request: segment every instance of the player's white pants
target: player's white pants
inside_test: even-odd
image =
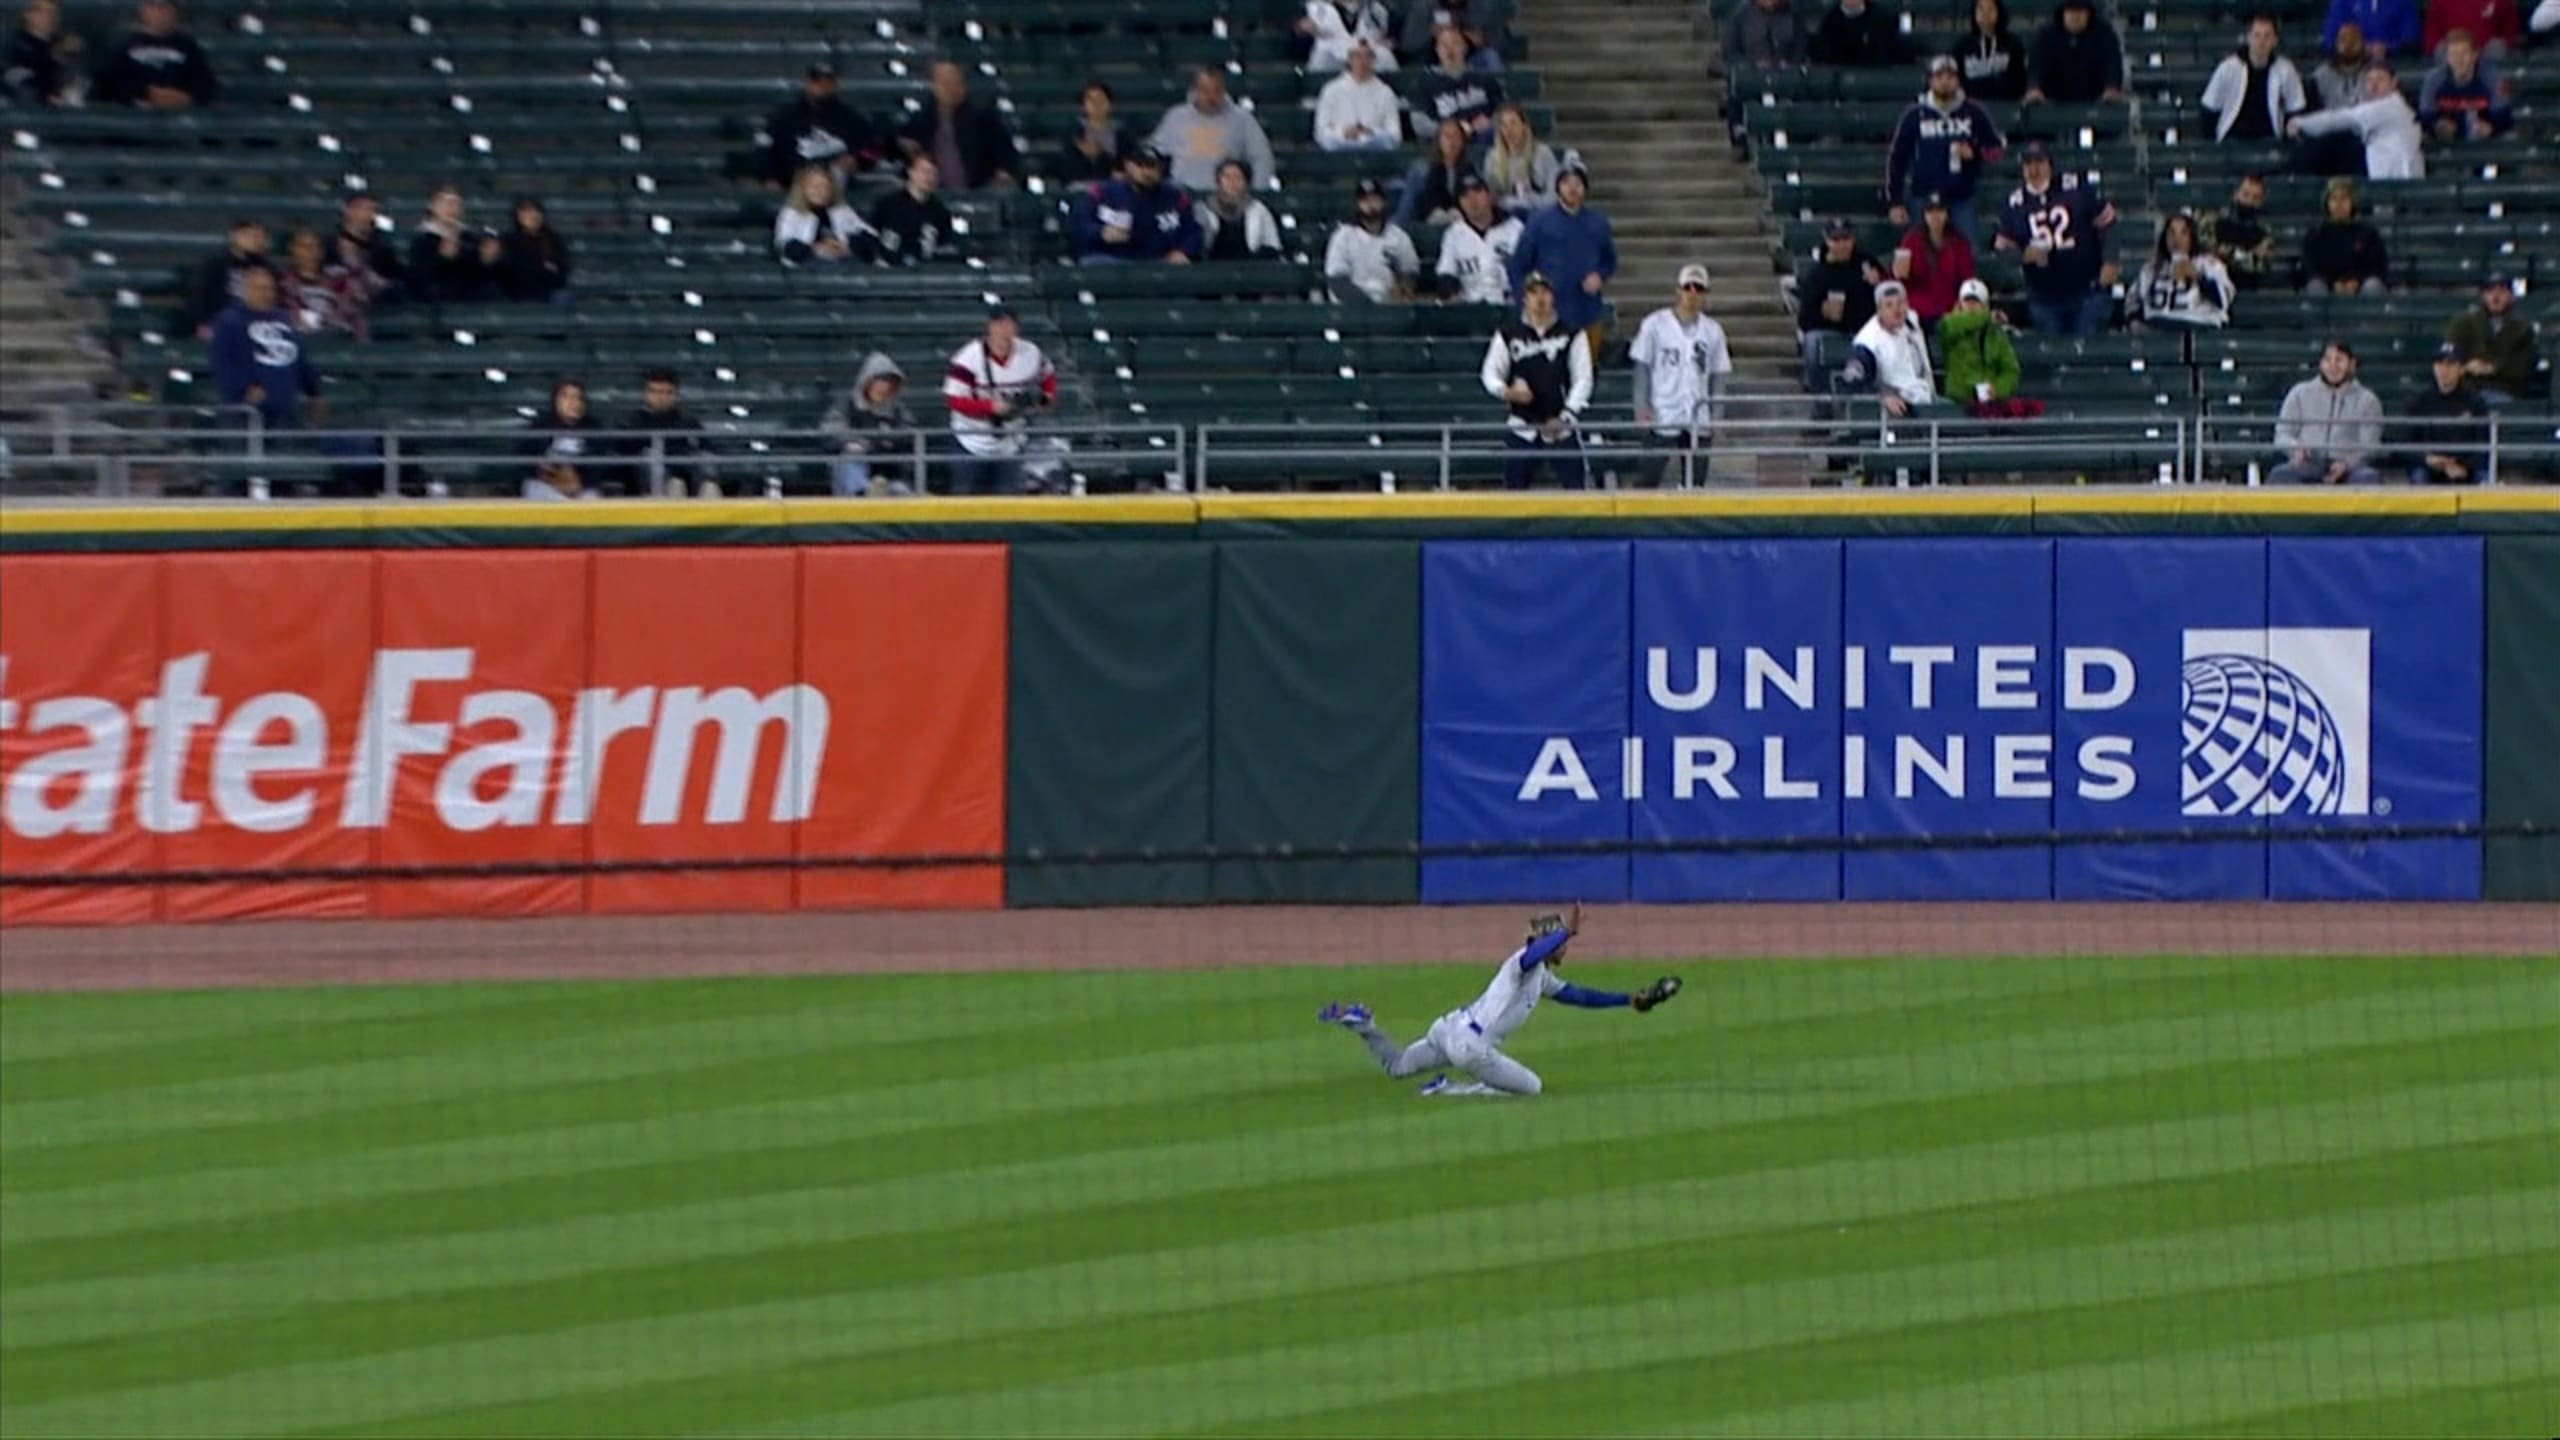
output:
[[[1453,1086],[1438,1093],[1445,1095],[1490,1094],[1535,1096],[1542,1091],[1542,1081],[1534,1071],[1508,1056],[1486,1038],[1461,1009],[1439,1018],[1423,1038],[1401,1047],[1374,1028],[1363,1033],[1364,1040],[1390,1077],[1401,1078],[1444,1067],[1462,1069],[1480,1083],[1469,1086]]]

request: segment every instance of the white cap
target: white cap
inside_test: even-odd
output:
[[[1694,284],[1704,288],[1711,288],[1710,276],[1706,267],[1701,264],[1692,263],[1683,266],[1678,273],[1675,286],[1682,287]]]
[[[1965,280],[1959,287],[1959,300],[1980,300],[1987,303],[1990,297],[1987,285],[1979,278]]]
[[[1888,298],[1895,297],[1907,297],[1907,289],[1900,281],[1888,280],[1877,285],[1873,290],[1874,299],[1879,303]]]

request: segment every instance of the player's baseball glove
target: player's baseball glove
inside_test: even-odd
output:
[[[1680,992],[1683,982],[1677,977],[1668,976],[1659,978],[1634,994],[1631,1001],[1633,1008],[1640,1012],[1647,1011],[1670,1000]]]
[[[1550,912],[1534,916],[1529,925],[1528,938],[1532,941],[1567,928],[1566,918],[1560,913]]]

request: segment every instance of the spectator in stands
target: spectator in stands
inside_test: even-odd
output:
[[[801,170],[783,207],[776,214],[773,236],[777,255],[785,265],[830,264],[872,259],[876,252],[876,238],[868,225],[842,197],[830,167],[814,164]]]
[[[244,278],[250,270],[273,270],[269,232],[261,221],[243,217],[229,223],[225,247],[196,265],[186,290],[185,315],[200,339],[209,337],[214,319],[245,294]]]
[[[26,108],[77,105],[84,101],[89,83],[78,65],[83,45],[78,35],[62,30],[59,0],[27,0],[19,25],[0,49],[0,98]]]
[[[1032,415],[1055,408],[1058,388],[1055,372],[1038,345],[1020,337],[1018,316],[1008,305],[991,306],[981,337],[964,344],[949,360],[943,390],[952,432],[965,457],[952,469],[955,494],[1021,494],[1033,481],[1025,456],[1033,442],[1028,430]]]
[[[2482,55],[2470,32],[2456,29],[2446,38],[2441,61],[2431,69],[2423,83],[2417,114],[2438,139],[2448,141],[2477,141],[2506,133],[2515,124],[2508,91],[2493,62]]]
[[[178,110],[212,105],[219,96],[219,84],[205,50],[191,34],[180,28],[175,0],[140,0],[137,27],[107,52],[94,79],[93,94],[99,104],[166,110]]]
[[[1076,242],[1079,263],[1087,265],[1118,265],[1160,262],[1185,265],[1200,256],[1203,241],[1188,193],[1165,182],[1167,156],[1152,143],[1140,146],[1126,155],[1123,177],[1093,186],[1089,204],[1078,206]]]
[[[208,339],[208,361],[221,405],[253,407],[269,431],[300,428],[304,399],[310,399],[314,419],[326,419],[320,381],[294,320],[279,304],[278,276],[274,270],[261,264],[242,271],[240,293],[213,322]]]
[[[2331,0],[2323,29],[2324,48],[2333,41],[2341,27],[2351,23],[2358,26],[2375,63],[2386,60],[2394,55],[2418,49],[2422,32],[2419,0]]]
[[[377,305],[397,300],[406,277],[399,248],[380,223],[380,203],[371,193],[358,191],[342,198],[336,231],[331,243],[332,264],[368,268],[384,282],[374,298]]]
[[[1887,413],[1903,417],[1918,408],[1941,404],[1927,337],[1909,309],[1906,287],[1889,280],[1874,289],[1875,314],[1852,340],[1851,356],[1842,373],[1843,388],[1861,394],[1873,389]]]
[[[1280,229],[1269,207],[1251,192],[1247,169],[1241,161],[1230,160],[1220,163],[1212,196],[1194,210],[1203,238],[1203,259],[1225,261],[1279,258],[1283,249]]]
[[[1375,52],[1366,40],[1354,42],[1346,66],[1321,88],[1316,108],[1313,131],[1318,147],[1329,152],[1394,150],[1401,148],[1403,141],[1402,103],[1394,88],[1377,75]]]
[[[1392,73],[1398,66],[1393,50],[1391,15],[1381,0],[1306,0],[1302,15],[1291,27],[1309,46],[1304,68],[1311,74],[1328,74],[1347,69],[1353,49],[1364,43],[1372,48],[1377,70]]]
[[[1654,478],[1657,485],[1687,488],[1705,476],[1698,454],[1711,440],[1714,423],[1721,417],[1724,391],[1734,368],[1724,327],[1706,314],[1712,281],[1705,265],[1690,263],[1677,272],[1673,305],[1653,310],[1640,325],[1630,350],[1636,423],[1652,431],[1652,445],[1663,457]]]
[[[1443,122],[1456,121],[1463,127],[1469,146],[1480,152],[1492,143],[1495,112],[1504,101],[1504,91],[1499,78],[1471,68],[1467,62],[1467,41],[1455,26],[1442,26],[1435,34],[1435,63],[1412,83],[1412,122],[1415,138],[1430,139]]]
[[[1578,155],[1567,155],[1556,181],[1556,204],[1527,219],[1513,261],[1514,287],[1530,270],[1545,274],[1557,288],[1556,311],[1566,324],[1585,333],[1596,363],[1602,332],[1606,285],[1618,267],[1613,226],[1605,213],[1587,204],[1589,173]]]
[[[369,339],[369,314],[375,296],[385,282],[359,258],[352,264],[332,261],[317,231],[299,226],[288,235],[285,265],[280,276],[282,305],[304,334],[338,333],[360,341]]]
[[[2130,308],[2145,329],[2157,330],[2196,330],[2225,328],[2235,291],[2224,263],[2200,244],[2194,217],[2181,211],[2163,219],[2152,259],[2140,272],[2130,298]]]
[[[1386,192],[1375,179],[1363,178],[1355,189],[1353,218],[1337,226],[1328,243],[1324,264],[1329,293],[1336,301],[1347,301],[1356,294],[1376,303],[1408,299],[1420,268],[1419,256],[1407,232],[1389,218]]]
[[[2096,13],[2094,0],[2062,0],[2051,20],[2039,30],[2033,50],[2031,84],[2024,98],[2028,102],[2082,105],[2120,98],[2124,81],[2124,57],[2121,42],[2111,23]]]
[[[1978,100],[2007,103],[2022,100],[2030,80],[2025,45],[2013,34],[2006,0],[1973,0],[1970,23],[1958,55],[1964,91]]]
[[[1114,116],[1114,96],[1110,87],[1099,79],[1087,81],[1080,92],[1078,118],[1069,125],[1059,153],[1058,176],[1070,184],[1103,181],[1118,173],[1129,142]]]
[[[2425,174],[2421,131],[2415,112],[2399,91],[2396,77],[2389,67],[2378,63],[2365,71],[2363,101],[2349,107],[2300,116],[2288,122],[2288,133],[2303,139],[2295,158],[2296,168],[2306,173],[2339,175],[2357,172],[2371,179],[2423,179]]]
[[[516,444],[516,454],[531,461],[532,469],[520,488],[523,498],[537,500],[594,499],[595,491],[587,484],[584,467],[603,456],[606,444],[595,434],[603,428],[590,412],[583,382],[566,378],[556,381],[546,415],[529,423],[525,434]]]
[[[1814,63],[1845,68],[1886,68],[1910,63],[1914,57],[1911,42],[1902,27],[1902,17],[1890,8],[1873,0],[1836,0],[1833,8],[1825,13],[1817,25],[1809,46],[1809,55]]]
[[[2459,346],[2449,343],[2440,346],[2433,357],[2431,383],[2421,388],[2408,402],[2396,438],[2410,484],[2468,484],[2492,479],[2489,460],[2490,406],[2471,384]]]
[[[1169,156],[1171,180],[1192,192],[1212,188],[1218,166],[1231,158],[1247,164],[1256,189],[1270,189],[1276,181],[1276,165],[1268,136],[1255,118],[1229,98],[1222,71],[1205,65],[1195,72],[1188,100],[1169,109],[1152,134],[1152,142]]]
[[[821,164],[834,172],[840,184],[881,159],[882,144],[869,122],[840,98],[837,72],[832,64],[822,61],[808,65],[799,94],[775,110],[764,123],[767,142],[765,185],[777,191],[786,188],[802,169]]]
[[[1588,467],[1578,428],[1579,417],[1589,401],[1594,383],[1594,358],[1574,328],[1557,316],[1555,288],[1545,274],[1532,270],[1518,282],[1523,305],[1518,317],[1507,317],[1495,330],[1480,368],[1480,380],[1487,392],[1508,406],[1504,485],[1513,490],[1529,489],[1542,465],[1552,465],[1559,489],[1588,489]]]
[[[1467,41],[1469,67],[1486,74],[1500,73],[1504,67],[1501,51],[1508,37],[1508,27],[1513,11],[1511,0],[1411,0],[1405,11],[1399,54],[1415,63],[1434,52],[1434,37],[1440,28],[1456,28]]]
[[[970,98],[965,72],[955,62],[941,61],[933,66],[930,83],[932,101],[914,113],[897,138],[905,155],[926,154],[936,159],[944,181],[966,191],[1011,184],[1022,166],[1016,144],[999,111],[991,104]]]
[[[1821,335],[1855,336],[1874,315],[1872,289],[1890,277],[1876,259],[1857,249],[1855,226],[1845,218],[1836,218],[1826,225],[1821,250],[1795,278],[1796,319],[1807,390],[1822,394],[1828,390],[1827,366],[1820,356]]]
[[[1439,125],[1431,155],[1407,172],[1395,215],[1397,223],[1410,227],[1427,225],[1436,228],[1450,224],[1456,216],[1461,183],[1478,175],[1463,126],[1452,120]]]
[[[2367,49],[2361,25],[2349,23],[2336,27],[2333,37],[2325,43],[2322,62],[2315,67],[2310,77],[2311,98],[2320,111],[2344,109],[2359,102],[2363,95],[2363,77],[2365,69],[2378,58]]]
[[[913,462],[901,467],[886,457],[903,448],[911,455],[916,453],[911,446],[902,446],[900,432],[913,432],[916,424],[903,399],[907,377],[902,368],[886,353],[874,351],[863,360],[851,390],[829,408],[820,425],[840,458],[830,463],[831,489],[837,496],[906,495],[921,489],[921,475]],[[910,477],[904,481],[891,479],[884,473],[900,469]]]
[[[2522,42],[2522,13],[2520,3],[2529,5],[2530,0],[2426,0],[2422,22],[2422,45],[2429,56],[2441,56],[2445,40],[2456,30],[2467,31],[2487,55],[2503,58],[2511,56]]]
[[[1886,185],[1889,218],[1897,225],[1911,224],[1910,201],[1913,194],[1941,194],[1949,205],[1952,225],[1970,247],[1978,241],[1975,196],[1979,177],[1987,162],[1997,159],[2005,141],[1989,112],[1963,93],[1958,62],[1950,55],[1939,55],[1929,62],[1926,94],[1902,114],[1889,144]],[[1945,297],[1951,307],[1953,283]]]
[[[1924,201],[1921,220],[1902,236],[1892,258],[1892,276],[1905,284],[1912,311],[1925,327],[1932,328],[1957,305],[1961,285],[1976,275],[1975,251],[1971,239],[1951,222],[1950,203],[1945,195],[1933,192]]]
[[[2500,408],[2532,392],[2539,363],[2537,325],[2516,311],[2516,293],[2509,275],[2494,271],[2481,279],[2479,303],[2456,316],[2448,326],[2444,340],[2458,350],[2465,373],[2477,384],[2484,402]]]
[[[1439,297],[1446,303],[1504,305],[1511,303],[1510,268],[1523,227],[1519,219],[1500,214],[1488,183],[1480,176],[1469,174],[1460,183],[1458,206],[1459,219],[1442,234],[1436,269]]]
[[[2201,98],[2203,106],[2217,114],[2215,134],[2218,141],[2265,142],[2282,137],[2286,120],[2307,110],[2308,102],[2300,73],[2280,52],[2276,20],[2264,13],[2251,17],[2241,49],[2222,60],[2209,79]]]
[[[896,266],[924,264],[954,256],[957,230],[953,215],[938,193],[941,178],[938,164],[929,156],[919,154],[906,159],[905,184],[876,198],[867,220],[881,265]]]
[[[2275,258],[2275,237],[2264,216],[2265,188],[2263,177],[2249,172],[2236,183],[2232,199],[2223,210],[2205,216],[2200,223],[2200,238],[2204,247],[2221,260],[2237,287],[2244,290],[2264,286],[2272,274]]]
[[[2009,418],[2022,403],[2015,396],[2023,371],[2012,339],[1989,303],[1988,286],[1978,278],[1965,281],[1959,290],[1957,308],[1938,325],[1938,337],[1945,354],[1944,394],[1950,401],[1967,407],[1978,416]]]
[[[2275,431],[2275,442],[2282,459],[2268,477],[2273,483],[2374,484],[2380,478],[2371,463],[2383,439],[2383,409],[2377,396],[2355,378],[2356,358],[2345,340],[2330,340],[2322,352],[2315,376],[2294,386],[2283,401]]]
[[[450,183],[438,186],[431,194],[426,218],[412,238],[406,264],[409,292],[418,298],[437,303],[471,302],[487,298],[493,292],[495,269],[502,255],[501,241],[492,233],[467,226],[464,197],[458,187]]]
[[[1801,67],[1808,62],[1813,34],[1787,0],[1748,0],[1734,7],[1723,26],[1721,46],[1728,72],[1744,69],[1773,70]]]
[[[1553,148],[1536,138],[1525,111],[1517,104],[1504,104],[1497,112],[1495,141],[1484,157],[1483,172],[1493,189],[1498,205],[1506,213],[1523,219],[1553,204],[1556,178],[1562,166]]]
[[[514,200],[512,229],[501,239],[501,251],[494,271],[499,288],[508,300],[568,305],[574,298],[570,285],[574,267],[572,254],[566,239],[548,225],[546,206],[537,198],[525,195]]]
[[[1996,247],[2022,251],[2031,327],[2041,335],[2085,335],[2104,332],[2111,317],[2117,267],[2107,259],[2107,235],[2116,221],[2116,209],[2105,199],[2096,182],[2077,175],[2058,175],[2046,146],[2030,142],[2021,157],[2022,185],[2011,193],[2003,209]]]
[[[2377,228],[2359,216],[2354,182],[2340,178],[2329,183],[2323,197],[2324,217],[2305,234],[2301,260],[2304,291],[2313,294],[2382,294],[2388,290],[2389,257],[2384,238]]]
[[[679,378],[672,369],[656,368],[643,374],[642,404],[623,419],[617,428],[627,434],[620,443],[631,460],[629,484],[636,494],[717,497],[720,491],[703,463],[702,423],[683,409]]]

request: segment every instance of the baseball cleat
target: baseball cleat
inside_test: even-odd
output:
[[[1368,1007],[1359,1003],[1347,1004],[1334,1003],[1327,1006],[1318,1015],[1320,1022],[1351,1027],[1367,1025],[1371,1021],[1372,1015]]]
[[[1425,1096],[1435,1095],[1448,1088],[1452,1082],[1445,1074],[1433,1078],[1420,1087],[1419,1094]]]

